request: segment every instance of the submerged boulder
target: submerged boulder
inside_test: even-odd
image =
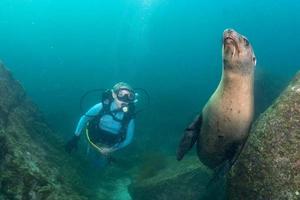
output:
[[[166,160],[165,167],[159,170],[155,175],[134,181],[129,187],[129,191],[133,200],[179,200],[186,199],[184,200],[204,199],[206,198],[202,198],[206,192],[206,185],[211,175],[211,171],[204,166],[200,164],[195,156],[187,156],[184,160],[180,162],[176,161],[175,157],[171,157]]]
[[[71,167],[67,170],[62,167],[68,158],[64,153],[61,153],[62,149],[57,145],[52,132],[45,123],[37,107],[28,99],[22,86],[14,79],[9,71],[0,62],[0,173],[0,199],[80,199],[87,199],[79,194],[73,183],[76,179],[75,171]],[[71,181],[70,177],[74,178]]]
[[[260,200],[270,199],[275,200],[280,200],[284,199],[293,200],[300,199],[300,71],[273,104],[261,115],[253,126],[251,130],[249,138],[241,155],[229,174],[228,187],[229,200],[247,199],[251,200],[255,199]]]

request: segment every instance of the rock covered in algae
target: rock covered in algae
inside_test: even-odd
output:
[[[247,199],[252,200],[284,200],[282,199],[293,200],[300,199],[300,71],[289,85],[269,108],[261,115],[253,126],[251,130],[249,138],[241,155],[229,175],[228,188],[229,200]]]
[[[205,193],[205,186],[208,181],[211,174],[211,171],[200,164],[195,156],[187,157],[181,162],[177,162],[174,156],[166,160],[165,168],[158,171],[155,176],[144,178],[146,179],[140,180],[140,179],[132,183],[129,187],[129,191],[131,195],[133,200],[183,200],[181,199],[189,200],[200,199]]]
[[[57,147],[53,138],[53,134],[44,121],[38,109],[27,97],[21,85],[13,78],[11,74],[0,61],[0,199],[32,199],[85,199],[85,197],[79,195],[68,177],[76,177],[76,174],[70,170],[63,170],[62,167],[65,163],[67,156],[64,156]]]

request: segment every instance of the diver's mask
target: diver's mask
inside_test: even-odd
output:
[[[135,93],[132,91],[126,88],[120,88],[122,89],[118,90],[116,94],[117,94],[117,99],[120,101],[127,103],[133,103],[135,100]]]
[[[121,88],[116,92],[116,96],[119,101],[124,102],[120,105],[122,105],[121,108],[123,112],[128,112],[129,108],[129,104],[131,104],[135,102],[136,100],[136,96],[134,92],[134,91],[131,90],[126,88]]]

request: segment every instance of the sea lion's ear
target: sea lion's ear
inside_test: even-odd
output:
[[[252,59],[254,63],[254,66],[256,66],[256,63],[257,61],[255,56],[254,55]]]
[[[202,114],[198,115],[197,115],[193,122],[185,129],[183,136],[180,141],[177,151],[177,160],[180,161],[184,156],[193,146],[196,142],[200,134],[200,132],[202,124]]]

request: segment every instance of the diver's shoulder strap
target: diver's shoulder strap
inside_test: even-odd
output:
[[[104,114],[109,113],[110,111],[110,107],[113,100],[112,93],[112,91],[108,89],[107,89],[103,92],[102,97],[102,105],[103,107],[99,113],[99,115],[102,111],[103,113]]]
[[[89,128],[94,128],[98,129],[100,119],[105,115],[108,114],[110,114],[110,108],[112,101],[112,96],[111,91],[107,89],[107,90],[104,91],[102,95],[102,107],[95,117],[92,119],[88,125]]]
[[[133,119],[135,117],[134,110],[134,105],[131,105],[128,112],[124,113],[124,116],[121,122],[120,137],[120,143],[124,141],[126,139],[128,126],[131,119]]]

